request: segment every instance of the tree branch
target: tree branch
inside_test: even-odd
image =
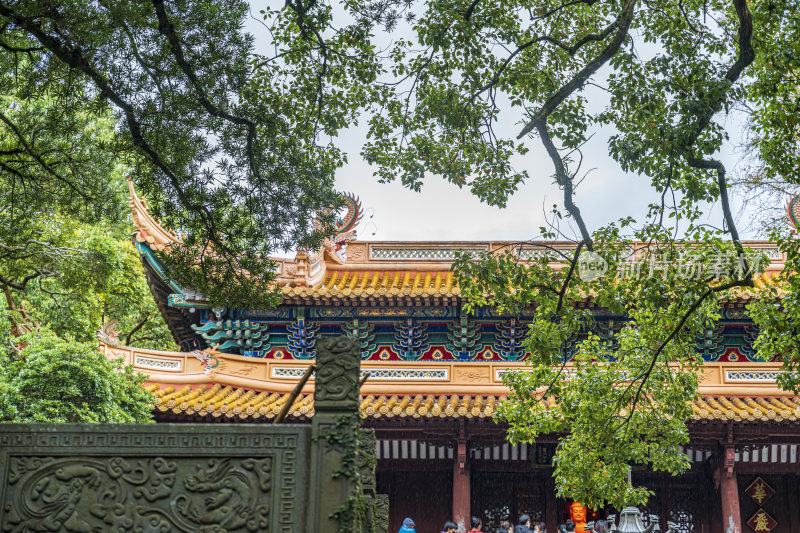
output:
[[[71,189],[91,204],[95,204],[95,200],[83,192],[69,180],[57,173],[34,149],[31,143],[28,142],[24,134],[10,118],[0,111],[0,121],[6,124],[9,129],[13,132],[19,142],[23,147],[26,153],[38,163],[46,172],[59,181],[63,182]]]
[[[0,283],[6,288],[11,288],[16,290],[21,291],[25,290],[29,282],[39,277],[44,275],[44,273],[37,270],[33,273],[26,276],[20,282],[16,282],[9,278],[7,278],[0,273]]]
[[[583,242],[579,242],[575,250],[574,255],[570,263],[570,267],[564,282],[558,295],[559,298],[556,310],[555,312],[557,313],[561,310],[563,302],[567,289],[575,270],[582,247],[584,244]]]
[[[613,30],[617,26],[618,20],[612,23],[608,26],[599,34],[590,34],[583,37],[570,46],[548,35],[535,38],[528,41],[518,46],[503,62],[497,70],[490,81],[472,94],[467,104],[469,105],[481,94],[497,85],[502,74],[506,70],[513,59],[521,52],[535,44],[543,42],[548,42],[561,48],[572,56],[583,46],[589,42],[600,41],[604,40]]]
[[[687,161],[690,166],[700,169],[712,169],[716,171],[717,175],[717,180],[724,219],[733,242],[737,249],[737,253],[744,254],[739,236],[731,210],[728,195],[728,188],[726,180],[726,170],[724,164],[717,160],[713,159],[704,159],[688,157]]]
[[[9,44],[2,40],[0,40],[0,47],[10,52],[15,53],[30,53],[45,50],[41,47],[17,47]]]
[[[126,336],[125,341],[125,345],[130,346],[133,335],[139,330],[143,327],[150,317],[149,313],[145,313],[143,317],[132,329]]]
[[[568,212],[577,223],[584,243],[589,251],[593,251],[593,241],[580,211],[573,198],[574,192],[573,181],[567,173],[562,159],[552,141],[546,126],[546,122],[542,120],[537,126],[538,131],[544,145],[555,167],[555,175],[557,184],[563,189],[564,203]]]
[[[683,315],[676,326],[667,337],[656,349],[646,370],[641,376],[639,380],[639,385],[635,394],[632,399],[632,405],[629,415],[616,427],[611,432],[615,432],[622,428],[631,418],[642,392],[644,385],[652,373],[661,354],[666,347],[678,334],[683,328],[688,320],[691,316],[709,296],[716,293],[725,291],[735,287],[754,287],[754,282],[751,276],[743,280],[734,280],[722,285],[711,287],[704,292],[690,307]],[[620,402],[627,396],[627,392],[635,382],[633,379],[628,386],[625,394],[621,395]],[[614,412],[618,412],[621,405],[619,402]]]
[[[637,0],[627,0],[622,13],[612,25],[618,29],[612,40],[598,56],[591,61],[554,95],[546,101],[540,109],[524,127],[518,135],[517,140],[522,138],[538,127],[539,123],[546,121],[550,114],[568,97],[579,88],[609,60],[618,52],[628,34],[629,27],[633,19],[634,10]]]
[[[686,148],[685,159],[691,167],[699,169],[714,169],[717,173],[717,180],[724,219],[733,242],[741,261],[745,261],[743,249],[731,210],[728,196],[725,167],[719,160],[696,158],[691,153],[691,148],[708,125],[713,117],[722,107],[727,92],[722,92],[712,105],[707,106],[705,113],[699,116],[693,132],[686,142]],[[736,82],[746,67],[750,65],[756,57],[752,45],[752,36],[753,32],[752,19],[747,4],[747,0],[734,0],[733,3],[739,19],[739,53],[736,60],[728,69],[723,79],[729,86]]]
[[[542,40],[554,44],[565,51],[572,57],[581,47],[590,42],[595,42],[604,40],[613,30],[617,26],[617,21],[615,21],[598,34],[590,34],[586,35],[574,43],[573,45],[569,46],[558,40],[548,35],[540,38]]]
[[[618,18],[603,33],[609,32],[614,28],[618,28],[612,40],[603,50],[600,54],[591,61],[544,103],[540,109],[525,126],[516,139],[520,139],[536,128],[555,167],[557,184],[564,190],[564,202],[567,210],[577,223],[583,240],[589,251],[593,250],[593,241],[579,210],[573,200],[574,186],[572,179],[567,173],[563,160],[554,145],[547,129],[547,117],[576,90],[582,86],[596,71],[618,52],[628,34],[637,0],[627,0],[622,12]]]
[[[114,89],[106,78],[90,64],[79,48],[70,47],[59,39],[47,33],[41,24],[33,17],[28,17],[14,10],[13,5],[0,1],[0,15],[7,17],[37,40],[57,58],[71,68],[85,74],[94,84],[103,96],[119,108],[123,114],[133,142],[144,154],[168,179],[183,206],[197,214],[202,220],[208,231],[208,238],[213,239],[217,245],[223,245],[218,233],[215,222],[204,204],[192,201],[182,186],[181,181],[176,174],[144,137],[134,106],[123,98],[121,94]]]
[[[473,1],[468,8],[464,15],[464,20],[469,21],[472,15],[480,0],[473,0]]]
[[[181,44],[173,24],[169,20],[164,4],[164,0],[152,0],[158,22],[158,31],[167,38],[176,61],[182,72],[186,75],[195,91],[202,106],[211,115],[247,128],[246,149],[250,169],[255,177],[258,173],[253,148],[253,144],[256,134],[256,125],[248,119],[236,116],[223,110],[211,103],[196,74],[185,58]]]

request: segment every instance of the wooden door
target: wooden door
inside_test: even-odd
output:
[[[532,521],[544,521],[546,509],[545,479],[543,474],[535,473],[504,472],[473,472],[471,483],[472,511],[474,515],[480,517],[484,523],[484,531],[490,531],[498,527],[503,520],[509,520],[516,525],[519,515],[524,513],[530,515]]]

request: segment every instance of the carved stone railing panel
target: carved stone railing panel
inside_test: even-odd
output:
[[[83,531],[256,532],[260,531],[293,532],[305,530],[310,427],[285,425],[277,427],[181,424],[138,425],[38,424],[0,424],[0,498],[0,531],[52,532]]]
[[[374,429],[362,429],[359,445],[357,465],[359,470],[362,485],[362,489],[365,495],[372,496],[376,495],[376,453],[377,441]]]
[[[282,532],[368,533],[387,530],[388,516],[381,507],[386,501],[375,494],[375,436],[372,430],[362,430],[359,412],[360,342],[345,336],[320,339],[316,362],[315,411],[312,425],[137,424],[0,424],[0,530],[24,533],[55,532],[184,532],[211,533]]]
[[[375,526],[375,533],[388,533],[389,509],[389,500],[388,495],[382,494],[378,494],[375,498],[375,506],[374,511],[376,528]]]

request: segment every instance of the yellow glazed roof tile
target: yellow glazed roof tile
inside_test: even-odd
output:
[[[328,272],[320,283],[312,287],[294,287],[286,286],[281,289],[285,297],[353,298],[399,296],[426,296],[431,297],[456,296],[460,294],[460,290],[454,283],[453,273],[447,270],[432,272],[394,271],[336,271]]]
[[[170,411],[177,414],[248,419],[266,418],[271,419],[279,414],[289,397],[288,393],[271,393],[217,385],[193,388],[186,386],[177,390],[167,385],[149,385],[148,389],[157,396],[156,409],[162,412]],[[363,417],[378,418],[406,417],[419,418],[478,418],[491,417],[503,396],[485,395],[383,395],[370,394],[361,397],[360,410]],[[800,420],[800,397],[766,397],[707,396],[698,398],[692,403],[694,421],[776,422]],[[314,413],[314,399],[312,394],[300,394],[294,401],[288,413],[291,418],[311,418]],[[548,400],[548,405],[555,403]]]
[[[445,269],[438,271],[421,272],[412,270],[402,271],[391,270],[383,271],[338,270],[327,272],[321,282],[313,286],[295,286],[287,285],[280,287],[285,299],[293,298],[317,300],[410,297],[433,298],[449,298],[459,296],[461,292],[455,281],[453,273]],[[770,286],[780,284],[781,271],[770,270],[753,277],[757,289],[763,289]],[[731,298],[745,301],[751,299],[753,295],[743,290],[735,291]]]

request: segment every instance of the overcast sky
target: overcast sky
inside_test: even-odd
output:
[[[538,138],[529,140],[530,152],[518,160],[517,167],[528,171],[530,178],[510,200],[507,207],[502,209],[481,204],[466,188],[461,189],[436,177],[429,177],[420,193],[406,189],[399,182],[379,184],[372,169],[359,155],[367,128],[356,126],[341,134],[336,144],[349,154],[349,163],[337,173],[336,188],[358,195],[371,220],[361,225],[359,240],[526,240],[537,236],[539,227],[545,224],[545,214],[555,202],[562,208],[561,191],[552,182],[553,167]],[[626,215],[642,220],[649,203],[658,199],[658,195],[650,188],[648,178],[624,173],[608,154],[607,140],[614,131],[598,131],[584,150],[584,169],[595,168],[576,190],[576,203],[582,211],[590,230]],[[264,27],[251,20],[247,28],[256,38],[256,52],[268,54],[269,50],[263,45]],[[734,146],[728,145],[718,156],[732,173],[739,159]],[[739,120],[730,117],[727,124],[733,142],[739,141],[741,136]],[[707,223],[718,226],[722,224],[719,206],[709,207]],[[507,124],[500,123],[515,137],[519,128],[510,117]],[[738,213],[742,205],[741,200],[733,195],[734,210]],[[740,232],[743,238],[750,237],[743,223]],[[259,13],[253,1],[253,13]]]

